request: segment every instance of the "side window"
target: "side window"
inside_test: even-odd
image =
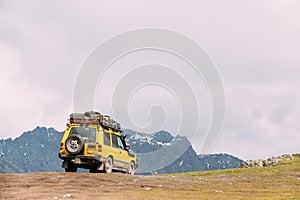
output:
[[[117,137],[118,139],[117,135],[113,134],[112,135],[112,146],[116,148],[118,148],[118,144]]]
[[[119,137],[117,137],[118,147],[119,148],[124,150],[124,146],[121,138]]]
[[[104,144],[110,146],[111,145],[110,142],[110,133],[108,133],[104,132]]]
[[[114,135],[116,134],[112,134],[112,146],[116,148],[123,149],[124,151],[124,147],[123,142],[120,136]]]

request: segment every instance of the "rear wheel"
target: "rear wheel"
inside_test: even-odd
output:
[[[77,166],[73,165],[75,164],[69,163],[68,162],[68,166],[69,167],[65,168],[65,172],[77,172],[77,168],[78,170]]]
[[[113,161],[111,157],[108,157],[106,161],[105,160],[104,171],[107,173],[112,173],[113,165]]]
[[[129,167],[127,171],[127,174],[134,175],[135,171],[135,163],[132,161],[131,160]]]

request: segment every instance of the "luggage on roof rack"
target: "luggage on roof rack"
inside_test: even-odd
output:
[[[93,111],[88,111],[90,112],[86,112],[83,114],[87,117],[95,119],[99,119],[98,120],[100,124],[103,122],[103,115],[101,113]]]
[[[84,113],[72,113],[70,114],[70,118],[69,120],[71,124],[77,124],[75,123],[82,124],[99,124],[105,127],[115,129],[113,130],[120,131],[121,133],[121,128],[120,123],[119,123],[111,118],[110,116],[106,115],[102,115],[101,113],[93,111],[88,111]]]
[[[83,119],[84,118],[84,114],[80,113],[72,113],[70,116],[70,120],[71,118],[76,119]]]

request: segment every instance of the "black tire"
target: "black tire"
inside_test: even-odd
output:
[[[104,167],[104,172],[107,173],[112,173],[113,167],[113,161],[111,157],[108,157],[105,162]]]
[[[66,169],[65,167],[65,172],[77,172],[77,168],[78,169],[74,164],[70,163],[68,163],[68,167]]]
[[[76,134],[73,134],[69,136],[66,141],[65,145],[67,152],[73,155],[79,154],[80,153],[82,149],[84,144],[83,141],[82,137],[81,136]]]
[[[135,171],[135,163],[132,161],[131,161],[128,168],[127,173],[127,174],[134,175]]]

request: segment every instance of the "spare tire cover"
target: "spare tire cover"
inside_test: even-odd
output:
[[[67,139],[65,144],[67,152],[74,155],[75,154],[76,154],[80,153],[83,147],[83,140],[81,136],[76,134],[71,134],[73,135],[70,135]]]

